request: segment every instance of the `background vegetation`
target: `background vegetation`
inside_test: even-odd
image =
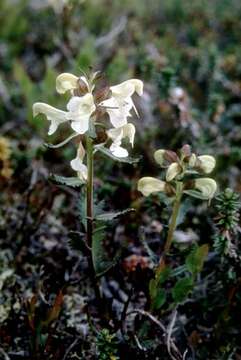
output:
[[[194,199],[186,199],[182,208],[181,225],[176,232],[172,267],[179,269],[163,286],[167,294],[174,281],[182,272],[186,254],[196,245],[209,244],[209,253],[194,289],[178,303],[177,313],[173,313],[173,300],[171,296],[154,314],[169,331],[175,314],[175,325],[171,332],[177,347],[186,359],[241,359],[240,341],[241,333],[240,259],[239,198],[236,193],[240,193],[241,137],[240,125],[241,55],[240,41],[241,25],[241,3],[237,0],[121,0],[41,0],[0,0],[0,247],[0,359],[154,359],[169,359],[164,333],[151,319],[140,314],[127,316],[127,311],[147,310],[150,302],[148,284],[153,275],[152,254],[158,256],[166,235],[166,227],[169,217],[169,207],[159,195],[144,199],[136,189],[137,179],[146,175],[160,176],[160,170],[154,165],[153,153],[155,149],[164,148],[175,150],[188,142],[196,153],[213,155],[218,161],[214,176],[219,186],[219,196],[209,205]],[[44,101],[58,107],[64,106],[63,98],[57,96],[54,89],[56,76],[63,71],[78,74],[91,68],[104,72],[108,83],[114,84],[133,77],[144,80],[144,96],[136,101],[141,117],[134,122],[137,128],[136,145],[132,155],[142,156],[140,163],[132,165],[116,163],[99,156],[95,173],[95,185],[98,201],[104,200],[104,209],[123,209],[134,206],[136,211],[109,225],[104,244],[108,259],[116,259],[109,270],[100,280],[105,300],[101,316],[97,310],[95,297],[88,275],[88,266],[83,248],[75,232],[80,229],[81,198],[77,190],[57,185],[50,181],[49,174],[72,175],[69,162],[75,155],[75,149],[70,147],[50,150],[43,146],[43,139],[47,139],[47,121],[41,117],[32,119],[32,104],[37,101]],[[51,140],[58,143],[66,137],[61,131]]]

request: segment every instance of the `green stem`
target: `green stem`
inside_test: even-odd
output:
[[[182,183],[180,182],[177,183],[176,192],[176,196],[174,201],[173,208],[172,212],[171,219],[169,226],[167,238],[164,248],[164,257],[169,251],[172,243],[173,237],[173,235],[176,228],[176,224],[179,213],[181,202],[183,187]]]
[[[86,203],[87,228],[87,244],[91,252],[90,256],[88,258],[89,266],[90,270],[90,274],[94,288],[94,289],[98,303],[101,305],[101,296],[98,281],[96,278],[92,256],[92,251],[93,225],[94,214],[93,209],[93,180],[94,170],[93,163],[94,151],[93,140],[87,136],[86,139],[87,166],[88,170],[86,192],[87,190]]]
[[[87,190],[86,205],[87,225],[87,242],[89,247],[91,248],[92,246],[93,223],[93,141],[91,138],[87,137],[86,138],[87,162],[88,173],[87,182]]]

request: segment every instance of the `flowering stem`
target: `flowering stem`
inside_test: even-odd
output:
[[[177,219],[179,214],[183,189],[183,185],[181,182],[177,182],[176,192],[176,196],[174,201],[173,208],[172,212],[171,219],[169,226],[167,238],[164,248],[164,253],[162,258],[166,257],[165,256],[169,251],[172,243],[173,237],[174,232],[176,228]]]
[[[92,246],[93,223],[93,141],[90,137],[86,137],[87,162],[88,173],[87,182],[87,190],[86,205],[87,225],[87,242],[89,247],[91,248]]]
[[[93,209],[93,176],[94,170],[93,163],[94,151],[93,140],[87,136],[86,139],[87,166],[88,170],[86,192],[87,190],[86,203],[87,228],[87,244],[90,250],[92,248],[93,226],[93,220],[94,216]],[[90,274],[92,281],[97,300],[99,305],[101,305],[101,296],[98,282],[95,276],[94,263],[93,265],[92,253],[88,258]]]

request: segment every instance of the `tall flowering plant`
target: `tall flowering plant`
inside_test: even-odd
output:
[[[61,143],[56,145],[49,145],[53,148],[59,147],[64,145],[76,137],[80,137],[78,148],[76,150],[76,157],[70,161],[70,165],[77,176],[70,178],[58,177],[58,180],[68,185],[84,185],[86,192],[86,246],[92,250],[95,221],[102,220],[110,220],[122,213],[105,213],[97,216],[94,214],[93,197],[94,155],[98,151],[116,160],[120,161],[133,163],[138,160],[128,157],[128,151],[123,145],[123,139],[126,138],[132,147],[134,145],[135,127],[129,120],[134,113],[138,114],[132,98],[135,93],[140,96],[143,94],[143,84],[141,80],[135,79],[130,79],[112,87],[99,88],[99,72],[95,72],[89,76],[81,76],[79,77],[69,73],[64,73],[59,75],[56,80],[56,89],[59,94],[69,94],[69,99],[66,105],[66,110],[60,110],[46,103],[38,102],[33,105],[33,116],[44,114],[50,124],[48,135],[54,134],[60,126],[68,125],[74,132]],[[97,138],[98,130],[99,126],[104,132],[104,140],[100,144]],[[94,255],[92,251],[92,259],[95,263]]]

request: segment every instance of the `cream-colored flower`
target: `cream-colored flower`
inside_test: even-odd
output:
[[[155,161],[161,166],[163,165],[164,161],[165,161],[164,156],[166,150],[160,149],[156,151],[155,150],[154,157]]]
[[[196,179],[194,184],[194,188],[201,192],[202,196],[208,200],[209,199],[213,198],[214,195],[217,189],[217,186],[216,181],[210,178],[198,178],[200,179]]]
[[[70,162],[70,164],[73,170],[75,170],[77,173],[79,178],[84,181],[87,181],[87,174],[88,172],[87,167],[84,163],[83,165],[83,160],[85,156],[85,150],[82,144],[82,142],[80,142],[77,152],[77,156]]]
[[[151,177],[142,177],[138,182],[138,189],[144,196],[148,196],[153,193],[160,192],[164,191],[166,183],[164,181]]]
[[[94,101],[93,95],[90,93],[88,93],[83,96],[79,97],[75,96],[71,98],[67,105],[68,112],[67,115],[67,119],[71,121],[71,126],[73,130],[80,134],[84,134],[89,128],[89,121],[91,116],[95,110],[96,108]]]
[[[129,123],[122,126],[118,128],[113,128],[107,131],[107,134],[109,138],[113,140],[113,142],[111,146],[110,147],[110,151],[117,157],[127,157],[128,155],[128,151],[121,146],[123,138],[128,138],[131,145],[133,148],[134,142],[135,131],[135,127],[134,125]]]
[[[137,112],[134,104],[132,99],[132,95],[136,92],[140,97],[143,93],[143,81],[136,79],[130,79],[118,85],[110,87],[111,93],[112,96],[108,99],[99,104],[107,108],[106,110],[110,118],[112,125],[116,128],[120,127],[127,124],[127,118],[131,116],[130,112],[133,107],[137,114]]]
[[[172,163],[168,168],[166,174],[166,181],[168,181],[168,182],[173,180],[177,175],[181,173],[182,169],[180,165],[176,162]]]
[[[214,157],[209,155],[207,155],[197,156],[198,166],[204,173],[208,174],[212,172],[216,164],[216,161]]]
[[[33,105],[33,115],[34,117],[38,115],[39,114],[44,114],[50,122],[50,126],[49,128],[48,135],[52,135],[57,129],[60,124],[65,122],[68,121],[67,114],[67,112],[60,110],[49,105],[45,103],[38,102]]]

